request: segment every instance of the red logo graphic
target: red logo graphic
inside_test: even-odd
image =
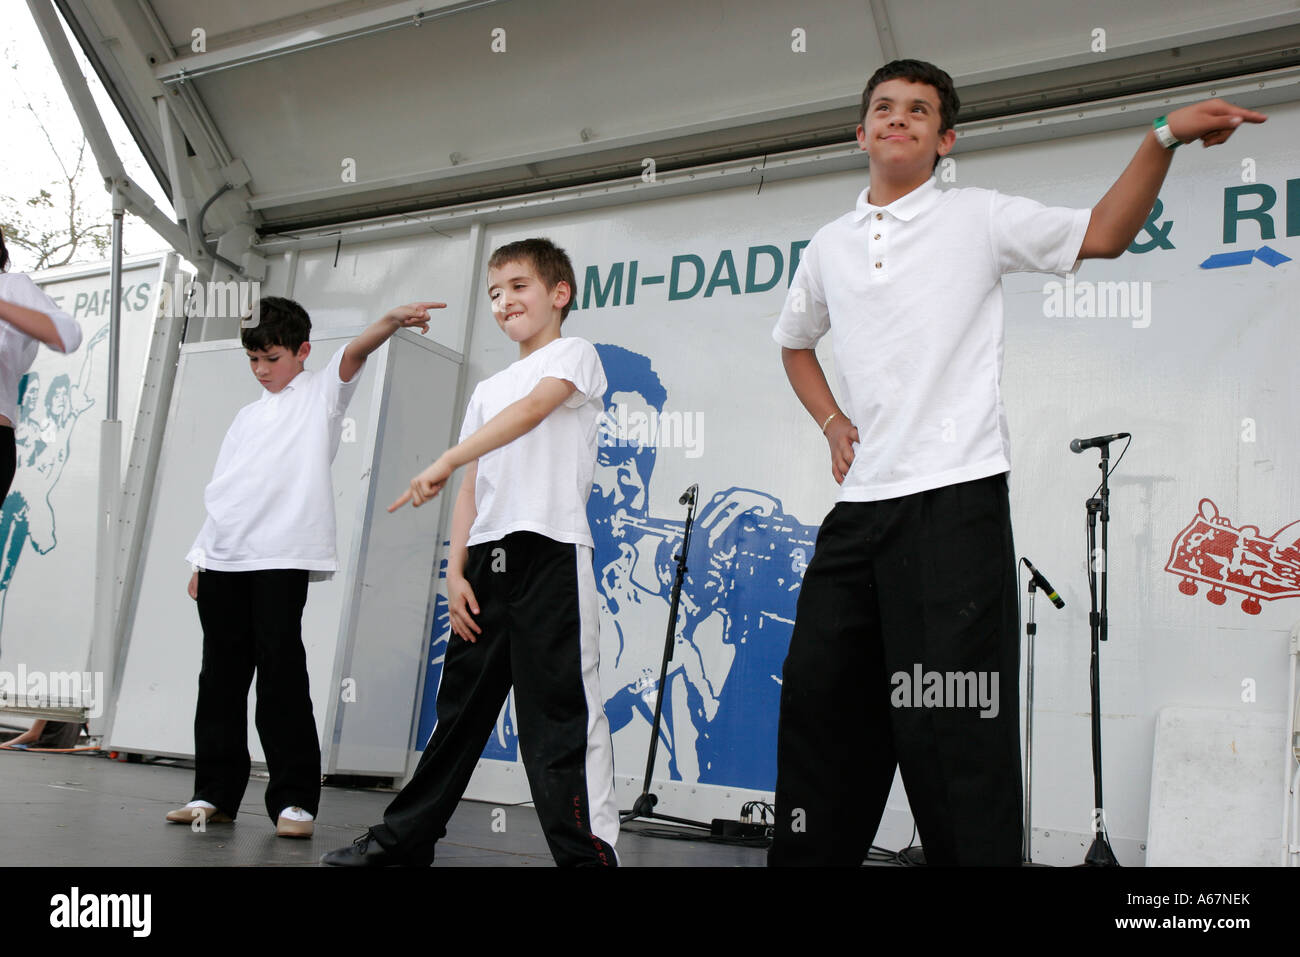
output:
[[[1300,521],[1290,523],[1269,537],[1262,537],[1258,528],[1250,525],[1237,528],[1226,518],[1220,516],[1215,504],[1207,498],[1200,501],[1199,512],[1175,539],[1165,570],[1182,578],[1178,590],[1189,596],[1197,594],[1197,581],[1210,585],[1207,600],[1216,605],[1225,605],[1228,591],[1242,594],[1241,610],[1256,616],[1261,610],[1260,601],[1300,596]]]

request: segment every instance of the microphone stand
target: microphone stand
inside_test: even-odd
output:
[[[1116,867],[1120,865],[1110,845],[1104,819],[1100,709],[1099,642],[1107,640],[1108,625],[1107,605],[1108,530],[1109,516],[1109,440],[1099,443],[1102,478],[1098,496],[1086,500],[1087,520],[1088,575],[1091,606],[1089,617],[1091,644],[1090,670],[1092,751],[1094,786],[1094,805],[1092,826],[1095,837],[1085,856],[1084,866]],[[1101,548],[1099,557],[1096,546],[1096,527],[1099,514],[1101,522]]]
[[[1035,600],[1038,590],[1043,590],[1058,608],[1064,607],[1064,603],[1046,580],[1038,572],[1026,557],[1022,557],[1021,561],[1029,570],[1028,592],[1029,596],[1028,620],[1026,626],[1027,648],[1026,700],[1025,802],[1023,832],[1023,864],[1032,866],[1032,763],[1034,679],[1034,644],[1037,628],[1035,620]]]
[[[1034,694],[1034,640],[1036,633],[1034,605],[1037,589],[1037,584],[1034,576],[1030,574],[1028,588],[1029,598],[1028,621],[1026,625],[1027,644],[1026,711],[1025,800],[1023,835],[1023,862],[1027,864],[1032,863],[1031,847],[1032,837],[1031,825],[1032,787],[1033,698]]]
[[[710,831],[710,825],[697,821],[660,814],[654,810],[658,799],[650,790],[659,741],[663,702],[667,683],[667,673],[676,640],[676,629],[681,589],[685,572],[699,484],[692,484],[680,498],[679,503],[688,506],[687,514],[680,553],[674,556],[677,568],[671,593],[669,618],[661,666],[642,794],[635,801],[631,810],[620,812],[620,823],[627,823],[635,819],[662,820]]]

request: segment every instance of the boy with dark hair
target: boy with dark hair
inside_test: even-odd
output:
[[[457,467],[468,466],[453,514],[447,583],[452,629],[437,697],[438,721],[411,780],[385,810],[384,820],[347,847],[325,854],[322,863],[339,866],[429,865],[513,683],[522,755],[534,803],[553,857],[558,865],[614,866],[618,821],[613,788],[612,746],[599,688],[598,608],[586,504],[591,489],[606,381],[596,349],[584,339],[560,336],[576,282],[567,255],[546,239],[531,239],[498,248],[489,259],[488,290],[497,324],[519,347],[519,360],[479,384],[470,399],[458,444],[441,455],[391,507],[420,506],[438,494]]]
[[[309,581],[330,579],[337,568],[331,466],[340,441],[343,418],[366,358],[401,328],[418,326],[427,333],[430,308],[444,308],[444,303],[425,302],[396,307],[337,352],[319,373],[303,368],[310,351],[310,318],[298,303],[280,297],[263,297],[255,308],[256,321],[240,330],[252,371],[265,390],[260,399],[240,410],[229,428],[204,497],[208,516],[187,558],[195,568],[187,593],[196,600],[203,629],[203,652],[195,719],[195,799],[166,816],[172,823],[229,823],[236,817],[248,782],[250,759],[247,750],[247,692],[255,671],[257,676],[256,724],[271,775],[264,802],[280,837],[310,837],[320,798],[320,752],[300,628]]]
[[[870,182],[853,211],[819,230],[805,250],[774,333],[791,387],[826,436],[840,499],[824,521],[805,577],[783,679],[778,740],[777,827],[769,863],[860,865],[879,825],[896,767],[900,769],[929,864],[1018,864],[1021,854],[1017,596],[1006,477],[1009,467],[1008,428],[1000,392],[1003,323],[1000,277],[1017,271],[1070,272],[1081,259],[1122,255],[1152,207],[1179,142],[1222,143],[1243,122],[1263,122],[1265,116],[1215,99],[1191,105],[1157,119],[1126,170],[1093,210],[1056,208],[982,189],[937,189],[931,171],[953,147],[958,99],[948,74],[931,64],[897,60],[876,71],[864,92],[857,142],[870,156]],[[994,690],[986,707],[970,698],[915,706],[918,695],[890,696],[899,676],[936,673],[946,677],[981,675]],[[830,331],[845,409],[837,405],[813,349]]]
[[[900,79],[917,84],[926,84],[932,87],[935,95],[931,107],[938,110],[941,131],[955,130],[956,119],[960,108],[960,101],[949,75],[943,70],[928,62],[910,59],[892,61],[879,68],[870,78],[862,94],[860,109],[860,129],[866,122],[866,118],[872,104],[872,94],[879,85],[890,80]],[[931,169],[936,168],[943,154],[936,150]]]
[[[311,324],[309,316],[300,304],[290,299],[279,297],[264,297],[259,300],[260,307],[257,321],[241,327],[241,342],[246,350],[267,351],[277,346],[282,346],[293,353],[298,352],[302,345],[309,341]]]

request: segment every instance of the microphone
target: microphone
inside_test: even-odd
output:
[[[1064,608],[1064,602],[1055,590],[1044,577],[1032,564],[1027,557],[1022,557],[1021,561],[1029,570],[1034,584],[1044,592],[1057,609]]]
[[[1075,453],[1080,453],[1086,449],[1108,444],[1109,442],[1130,437],[1130,433],[1123,432],[1115,434],[1083,439],[1073,439],[1070,443],[1070,450]]]
[[[698,483],[694,483],[679,497],[679,504],[684,505],[694,505],[698,489]]]

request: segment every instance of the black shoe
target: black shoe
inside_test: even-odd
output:
[[[416,863],[400,856],[382,847],[369,830],[349,846],[331,851],[321,857],[321,863],[328,866],[355,867],[421,866]]]

